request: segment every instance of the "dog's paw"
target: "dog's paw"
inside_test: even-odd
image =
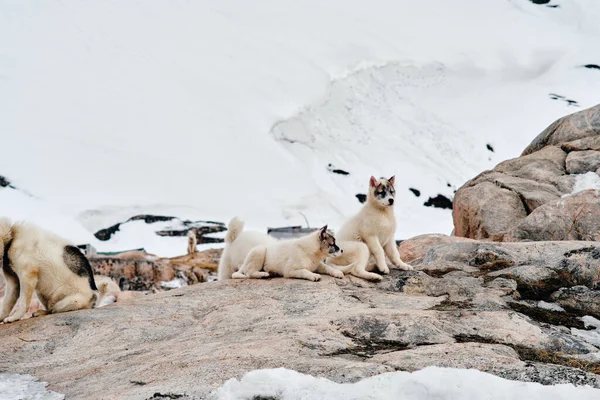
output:
[[[385,267],[381,269],[380,267],[380,272],[385,275],[389,274],[390,272],[390,271],[389,267],[385,266]]]
[[[339,279],[343,279],[344,277],[344,273],[338,270],[333,270],[335,271],[331,271],[331,276],[332,276]]]
[[[238,271],[233,273],[232,276],[233,279],[244,279],[247,277],[244,274]]]
[[[372,274],[369,280],[373,282],[379,282],[383,280],[383,277],[380,275],[376,274]]]
[[[15,316],[11,316],[6,318],[2,321],[5,323],[11,323],[19,320],[19,318],[15,318]]]
[[[318,274],[314,274],[314,273],[310,276],[310,280],[314,282],[319,281],[320,281],[321,277],[322,276]]]
[[[406,263],[402,262],[398,267],[399,269],[407,271],[411,271],[415,269],[410,265]]]

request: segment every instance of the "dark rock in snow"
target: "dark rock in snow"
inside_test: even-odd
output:
[[[349,175],[349,172],[348,172],[344,170],[335,168],[332,164],[328,164],[328,168],[327,168],[330,172],[342,175]]]
[[[490,152],[494,152],[494,148],[491,146],[492,145],[488,143],[486,146],[486,147]]]
[[[435,197],[430,197],[424,204],[425,206],[446,209],[452,209],[453,205],[452,200],[448,199],[446,196],[439,194]]]
[[[413,188],[409,188],[409,189],[416,197],[420,197],[421,193],[418,189]]]
[[[586,68],[591,69],[595,69],[600,70],[600,65],[594,64],[587,64],[583,66]]]
[[[366,202],[367,196],[366,194],[356,194],[356,197],[361,204]]]

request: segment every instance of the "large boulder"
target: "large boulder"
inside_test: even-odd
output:
[[[599,240],[600,216],[600,196],[596,193],[576,194],[579,186],[575,183],[583,179],[583,174],[596,172],[600,166],[600,105],[562,118],[544,131],[526,148],[521,157],[502,162],[490,171],[486,171],[464,184],[456,193],[453,206],[454,235],[467,238],[500,241],[572,240]],[[590,221],[582,221],[580,212],[583,208],[590,217]]]
[[[44,316],[0,326],[0,372],[33,374],[70,399],[108,398],[115,399],[206,398],[226,380],[256,369],[283,367],[341,382],[353,382],[362,378],[398,369],[412,371],[431,365],[461,368],[475,368],[503,377],[546,384],[569,383],[600,387],[600,363],[592,359],[599,350],[583,335],[572,334],[570,329],[585,329],[577,315],[536,307],[537,302],[557,299],[567,306],[567,288],[579,285],[591,290],[597,288],[598,269],[595,256],[600,250],[600,242],[567,242],[494,243],[435,235],[406,240],[402,247],[410,250],[415,271],[392,270],[379,284],[348,276],[341,280],[325,277],[318,283],[292,279],[236,280],[200,284],[137,298],[96,309]],[[515,271],[520,265],[547,269],[546,273]]]

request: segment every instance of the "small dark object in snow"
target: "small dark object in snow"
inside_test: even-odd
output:
[[[410,188],[409,189],[416,197],[420,197],[421,193],[418,189]]]
[[[542,5],[546,4],[550,2],[550,0],[530,0],[531,2],[535,4]]]
[[[452,201],[445,196],[440,194],[433,198],[431,196],[424,204],[425,206],[446,209],[452,209],[452,205],[453,205]]]
[[[560,8],[560,5],[546,5],[546,7],[551,8]]]
[[[556,100],[562,100],[566,102],[568,106],[572,106],[579,107],[579,106],[578,102],[574,100],[568,99],[566,97],[552,93],[550,93],[549,96],[551,99]]]
[[[358,200],[361,204],[366,202],[367,196],[368,195],[362,194],[356,194],[356,196]]]
[[[348,172],[344,170],[335,168],[331,163],[329,164],[328,165],[328,170],[331,172],[342,175],[349,175],[349,172]]]
[[[5,187],[10,186],[10,182],[5,178],[6,177],[0,176],[0,187]]]
[[[141,386],[143,386],[147,384],[146,382],[140,381],[130,380],[130,383]]]
[[[449,183],[447,183],[447,187],[451,187],[451,184]]]
[[[585,68],[592,69],[596,69],[600,70],[600,65],[594,64],[588,64],[584,65]]]
[[[488,143],[487,145],[486,143],[486,147],[489,151],[494,152],[494,148],[491,146],[492,145]]]

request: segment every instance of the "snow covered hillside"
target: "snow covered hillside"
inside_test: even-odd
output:
[[[185,239],[166,238],[177,245],[152,246],[130,232],[138,241],[122,238],[100,243],[92,233],[140,213],[171,215],[182,218],[224,221],[237,214],[257,228],[304,223],[303,213],[313,226],[329,223],[334,230],[360,206],[355,194],[366,193],[369,176],[397,176],[399,239],[427,232],[451,232],[451,210],[423,206],[427,200],[440,194],[449,198],[465,180],[507,158],[514,157],[554,119],[600,102],[600,29],[600,3],[596,0],[556,0],[540,5],[527,0],[439,0],[307,1],[111,0],[83,2],[72,0],[0,0],[0,172],[15,188],[0,188],[0,214],[33,220],[79,243],[90,242],[102,251],[141,245],[167,256],[185,250]],[[335,174],[332,169],[347,171],[349,175]]]

